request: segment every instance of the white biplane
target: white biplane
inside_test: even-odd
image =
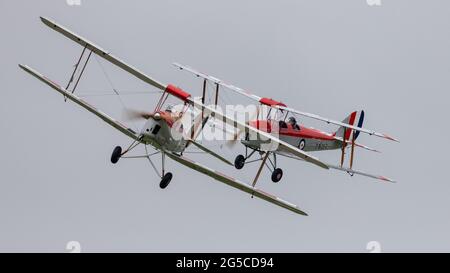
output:
[[[196,141],[197,137],[203,129],[206,123],[213,117],[215,123],[219,121],[249,135],[253,135],[257,138],[277,144],[277,148],[290,155],[325,169],[332,168],[381,179],[380,176],[375,176],[328,164],[309,154],[300,147],[291,144],[249,122],[241,122],[229,117],[221,112],[215,107],[205,105],[205,84],[202,98],[196,98],[187,92],[172,84],[164,84],[146,75],[142,72],[111,54],[111,53],[69,30],[50,19],[41,17],[44,24],[82,46],[83,50],[76,64],[68,84],[64,87],[54,82],[30,67],[25,65],[18,65],[24,70],[63,95],[64,99],[69,99],[97,116],[132,139],[132,143],[124,150],[119,146],[115,147],[111,156],[111,162],[115,164],[122,158],[146,158],[161,179],[160,188],[166,188],[172,179],[172,173],[165,171],[165,160],[166,156],[179,163],[233,187],[257,197],[302,215],[308,215],[295,205],[280,198],[267,193],[255,187],[261,168],[252,184],[245,183],[224,174],[185,157],[183,153],[191,144],[206,153],[229,165],[233,165],[227,159]],[[116,120],[74,94],[92,53],[97,55],[161,91],[162,94],[153,112],[134,112],[133,114],[146,120],[142,129],[138,132]],[[170,95],[182,101],[183,107],[177,110],[165,104]],[[140,156],[129,156],[128,153],[141,144],[145,146],[145,154]],[[192,118],[187,128],[180,120],[189,113],[196,113],[202,113]],[[161,170],[158,169],[150,157],[161,153]],[[216,84],[216,106],[219,87],[224,83],[205,75],[201,75],[207,80],[213,80]],[[354,125],[342,124],[355,132],[359,131],[366,132],[361,128]],[[262,150],[261,146],[245,145],[267,155],[271,152]],[[156,150],[150,153],[147,149],[148,144]],[[369,134],[378,134],[369,130]],[[393,181],[383,177],[383,180]]]

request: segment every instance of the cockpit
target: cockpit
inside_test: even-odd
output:
[[[288,118],[287,122],[283,120],[280,120],[279,123],[279,127],[282,129],[287,129],[290,127],[288,126],[289,124],[291,128],[295,130],[300,130],[301,128],[297,122],[296,118],[292,116]]]

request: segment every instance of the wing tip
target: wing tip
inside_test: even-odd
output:
[[[309,216],[307,212],[306,214],[306,212],[301,210],[297,205],[293,205],[293,207],[289,208],[289,210],[297,214],[304,216]]]
[[[31,74],[35,74],[34,73],[31,67],[28,66],[23,64],[18,64],[19,67],[26,72]]]
[[[49,18],[43,16],[39,16],[40,20],[44,23],[47,24],[51,23],[52,20]]]
[[[383,137],[387,139],[395,142],[399,143],[401,142],[397,139],[386,134],[383,134]]]
[[[397,181],[393,179],[383,176],[382,176],[377,177],[381,180],[392,183],[397,183]]]
[[[57,23],[52,19],[47,17],[41,16],[40,15],[40,19],[42,23],[49,27],[53,29],[57,29],[58,27]]]
[[[309,216],[308,213],[307,213],[303,211],[300,211],[297,213],[303,216]]]

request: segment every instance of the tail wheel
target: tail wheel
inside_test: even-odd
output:
[[[113,151],[111,157],[111,162],[114,164],[116,164],[119,160],[121,156],[122,152],[122,148],[120,146],[116,146]]]
[[[273,182],[275,183],[279,182],[282,178],[283,177],[283,173],[282,169],[278,168],[274,170],[271,177]]]
[[[238,155],[235,160],[234,165],[236,169],[242,169],[244,167],[245,163],[245,157],[242,155]]]
[[[168,186],[171,181],[173,176],[171,172],[167,173],[163,176],[161,181],[160,184],[160,188],[163,189],[164,189]]]

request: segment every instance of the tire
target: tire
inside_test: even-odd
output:
[[[122,152],[122,148],[120,146],[116,146],[113,151],[111,157],[111,163],[116,164],[119,160],[121,156]]]
[[[234,165],[236,169],[242,169],[244,167],[245,163],[245,157],[242,155],[238,155],[235,160]]]
[[[170,173],[166,173],[163,177],[160,183],[160,187],[161,189],[165,189],[169,184],[171,181],[173,176],[172,173],[168,172]]]
[[[274,170],[272,174],[272,178],[271,176],[273,182],[275,183],[279,182],[282,178],[283,177],[283,173],[282,169],[278,168]]]

